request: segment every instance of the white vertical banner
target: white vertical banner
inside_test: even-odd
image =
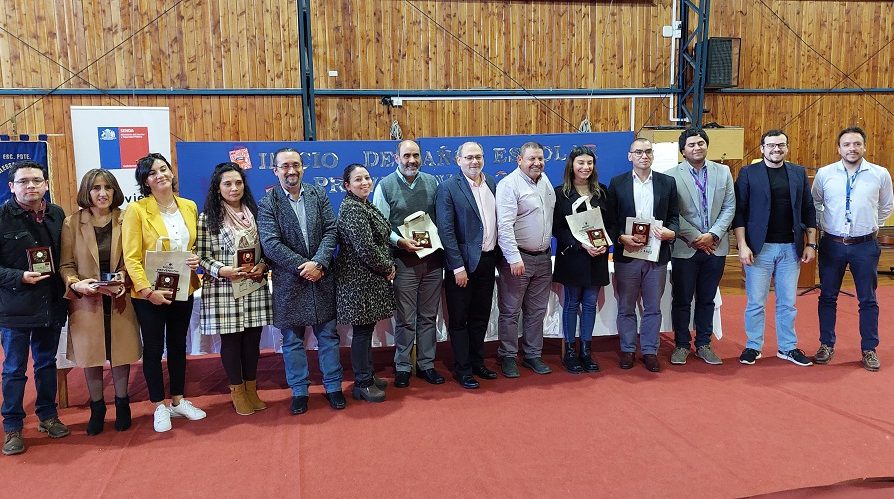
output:
[[[134,177],[135,161],[151,152],[159,152],[170,160],[171,152],[169,107],[87,106],[71,106],[72,135],[78,184],[88,170],[100,167],[109,170],[115,177],[123,192],[126,204],[142,197]]]

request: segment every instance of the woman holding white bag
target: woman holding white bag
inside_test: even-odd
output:
[[[145,267],[145,252],[156,249],[160,239],[162,249],[167,251],[176,250],[191,252],[196,243],[198,213],[195,202],[175,195],[176,182],[170,164],[161,154],[152,153],[136,162],[135,177],[144,198],[130,204],[125,211],[122,229],[122,243],[126,268],[133,282],[131,298],[140,325],[144,348],[143,357],[143,370],[151,402],[156,405],[154,416],[154,429],[159,432],[171,430],[171,417],[184,417],[190,420],[202,419],[207,415],[184,397],[186,362],[186,338],[193,305],[192,293],[200,286],[194,270],[199,266],[199,257],[190,253],[185,262],[191,269],[189,283],[173,283],[173,290],[158,289],[158,283],[152,283]],[[165,403],[165,392],[161,358],[167,347],[167,364],[170,383],[170,404]],[[176,288],[188,286],[188,296],[183,302],[175,300]]]

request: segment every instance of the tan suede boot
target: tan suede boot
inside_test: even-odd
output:
[[[250,404],[254,411],[258,411],[263,410],[267,408],[266,404],[259,398],[257,391],[256,384],[256,380],[250,381],[244,381],[246,399]]]
[[[246,396],[246,393],[244,384],[238,385],[229,385],[231,393],[232,401],[238,415],[250,415],[255,412],[251,404]]]

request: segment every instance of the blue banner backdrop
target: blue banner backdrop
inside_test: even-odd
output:
[[[5,183],[8,176],[7,172],[13,163],[23,160],[32,160],[48,168],[48,150],[47,143],[43,141],[2,141],[0,144],[0,177]],[[5,203],[11,196],[11,191],[8,188],[4,189],[0,189],[0,204]],[[46,197],[49,202],[50,190],[48,189]]]
[[[344,193],[340,178],[344,167],[355,162],[365,165],[376,182],[396,169],[394,154],[398,141],[382,141],[198,142],[178,142],[176,146],[180,196],[196,201],[201,212],[208,189],[209,180],[215,165],[227,161],[239,163],[245,169],[249,186],[257,199],[261,198],[266,190],[279,184],[273,172],[273,153],[283,147],[291,147],[301,152],[305,167],[304,181],[324,187],[329,194],[336,214]],[[607,185],[612,176],[632,169],[626,157],[628,147],[634,138],[633,132],[601,132],[595,133],[418,138],[423,160],[422,170],[444,179],[460,173],[454,157],[456,148],[464,142],[475,141],[483,146],[485,157],[485,171],[499,179],[515,169],[519,146],[529,141],[536,141],[543,145],[546,162],[546,173],[553,185],[561,184],[565,163],[569,152],[575,145],[588,145],[595,148],[600,181]]]

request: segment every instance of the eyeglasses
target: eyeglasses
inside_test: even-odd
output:
[[[302,169],[303,165],[302,163],[285,163],[277,166],[275,167],[283,171],[288,171],[289,169],[293,169],[297,171]]]
[[[483,155],[468,155],[462,157],[464,160],[469,161],[477,160],[479,161],[483,160]]]
[[[643,150],[638,149],[636,150],[630,151],[630,155],[631,154],[636,157],[642,157],[643,155],[652,156],[654,152],[653,149],[649,149]]]
[[[29,179],[23,179],[15,180],[14,183],[20,186],[25,186],[33,184],[34,186],[39,186],[43,184],[47,181],[41,178],[33,178]]]
[[[767,143],[762,146],[770,150],[777,149],[775,148],[781,149],[785,149],[789,146],[788,145],[787,143],[777,143],[775,144],[771,143]]]

